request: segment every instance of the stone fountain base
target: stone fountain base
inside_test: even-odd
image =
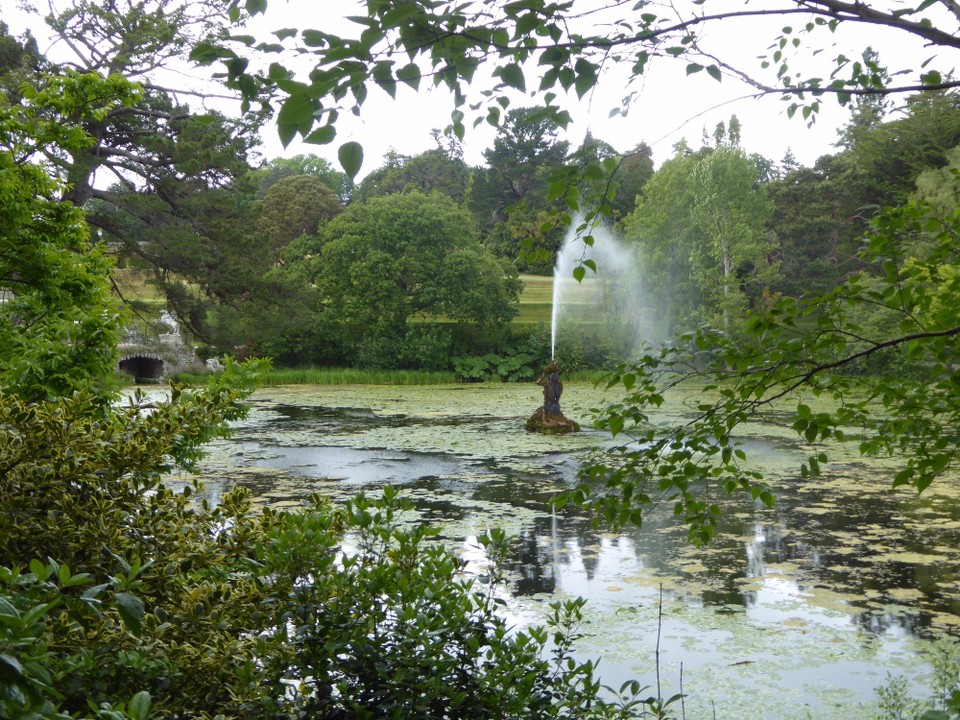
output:
[[[578,423],[565,417],[561,411],[559,402],[562,391],[559,368],[555,362],[551,362],[545,368],[537,383],[543,387],[544,402],[525,423],[525,430],[532,432],[538,432],[546,434],[562,434],[579,431],[580,427]]]
[[[542,406],[532,414],[525,424],[525,430],[532,432],[537,432],[545,434],[563,434],[580,431],[580,425],[576,422],[565,417],[562,413],[558,415],[547,414]]]

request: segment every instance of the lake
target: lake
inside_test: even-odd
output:
[[[416,520],[438,524],[444,538],[477,570],[486,561],[475,538],[494,525],[516,536],[510,560],[509,612],[517,624],[540,623],[550,600],[581,596],[589,601],[579,654],[600,659],[599,676],[612,687],[632,678],[656,688],[655,656],[659,645],[661,691],[665,697],[683,689],[686,718],[743,718],[872,717],[876,690],[890,675],[906,677],[912,689],[925,693],[930,669],[924,655],[930,639],[960,630],[960,499],[955,482],[940,480],[922,495],[889,486],[898,462],[862,459],[853,446],[831,449],[831,463],[818,478],[800,478],[798,468],[811,449],[776,420],[747,427],[740,437],[754,465],[763,469],[778,495],[773,509],[731,499],[717,540],[707,548],[693,548],[669,508],[654,508],[642,526],[614,534],[593,528],[590,517],[575,507],[552,513],[549,499],[572,484],[584,455],[613,442],[607,434],[591,430],[564,436],[528,435],[522,423],[543,402],[539,387],[531,383],[430,386],[293,386],[258,390],[248,419],[235,424],[233,438],[213,443],[201,477],[211,502],[235,482],[252,489],[259,503],[298,508],[313,491],[338,499],[393,484],[416,504]],[[589,429],[591,409],[619,399],[589,385],[566,384],[562,402],[564,413]],[[688,397],[675,393],[653,418],[675,418],[689,412]]]

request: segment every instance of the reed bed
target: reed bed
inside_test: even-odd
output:
[[[400,370],[349,368],[278,368],[270,371],[264,376],[263,386],[294,385],[427,385],[456,383],[458,379],[455,373],[450,371]]]

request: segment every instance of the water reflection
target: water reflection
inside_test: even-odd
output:
[[[252,417],[237,426],[235,440],[218,443],[206,473],[207,492],[213,495],[234,482],[247,485],[267,503],[295,505],[315,491],[339,498],[392,483],[415,502],[420,520],[442,525],[444,538],[457,546],[474,567],[485,561],[476,535],[496,525],[516,536],[508,558],[513,612],[532,621],[544,601],[577,595],[586,598],[593,614],[587,638],[602,650],[613,676],[633,677],[650,668],[650,638],[662,632],[664,655],[697,670],[715,698],[713,683],[734,687],[739,682],[775,687],[780,683],[811,696],[810,706],[823,710],[824,687],[841,689],[839,703],[867,702],[890,669],[909,673],[915,684],[926,668],[910,646],[912,639],[960,629],[960,501],[946,482],[927,497],[889,490],[889,468],[851,460],[826,469],[822,478],[799,478],[784,472],[783,456],[800,457],[807,451],[760,427],[749,440],[751,458],[769,463],[779,501],[773,509],[730,501],[714,545],[699,550],[687,544],[685,528],[662,506],[648,514],[643,526],[612,535],[593,526],[592,518],[573,507],[552,513],[549,500],[572,483],[581,454],[606,440],[590,432],[561,439],[530,438],[520,430],[529,403],[520,388],[505,386],[495,389],[457,389],[471,407],[469,412],[432,392],[391,387],[387,400],[377,388],[275,397],[262,392]],[[733,689],[727,702],[740,702]]]

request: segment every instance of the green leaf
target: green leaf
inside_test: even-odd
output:
[[[0,677],[7,681],[10,675],[21,677],[23,676],[23,667],[16,657],[5,653],[0,653]]]
[[[309,47],[321,47],[327,44],[328,40],[327,34],[317,30],[311,29],[302,30],[301,36],[305,45]]]
[[[586,269],[581,265],[574,268],[572,272],[573,276],[578,283],[582,282],[586,274]]]
[[[151,698],[149,693],[145,691],[140,691],[133,696],[128,704],[128,714],[132,720],[148,720],[150,715],[151,703]]]
[[[135,634],[140,635],[142,631],[142,621],[145,611],[143,603],[138,597],[131,593],[127,592],[121,592],[116,594],[115,599],[117,604],[117,608],[122,620],[129,630]]]
[[[525,91],[525,80],[523,72],[519,65],[515,63],[510,63],[499,70],[499,75],[504,84],[517,89],[521,91]]]
[[[319,104],[315,99],[299,94],[288,96],[277,116],[278,135],[285,148],[299,131],[303,136],[309,131],[314,121],[315,113],[319,108]]]
[[[338,151],[338,158],[342,168],[349,178],[353,179],[359,171],[362,165],[364,157],[363,148],[360,144],[354,141],[342,144]]]
[[[624,424],[624,420],[622,416],[614,414],[609,417],[609,427],[612,435],[615,437],[623,430]]]
[[[336,136],[336,128],[332,125],[326,125],[315,130],[305,137],[304,141],[308,143],[321,145],[324,144],[328,144],[334,140]]]
[[[422,75],[419,67],[415,63],[411,63],[395,71],[397,79],[415,90],[418,90]]]
[[[396,86],[397,84],[392,72],[392,63],[388,62],[379,62],[374,66],[373,73],[373,77],[378,86],[390,95],[390,97],[395,99],[396,95]]]
[[[214,62],[221,56],[220,49],[210,43],[199,43],[190,51],[189,58],[191,61],[206,65]]]
[[[704,69],[704,66],[697,63],[689,63],[686,67],[686,74],[689,75],[699,72]]]
[[[722,80],[722,75],[721,71],[719,67],[715,65],[711,65],[706,67],[707,73],[714,79],[718,81],[718,82]]]
[[[585,96],[595,85],[597,81],[597,66],[583,58],[577,60],[574,68],[576,75],[574,84],[577,95],[581,98]]]

